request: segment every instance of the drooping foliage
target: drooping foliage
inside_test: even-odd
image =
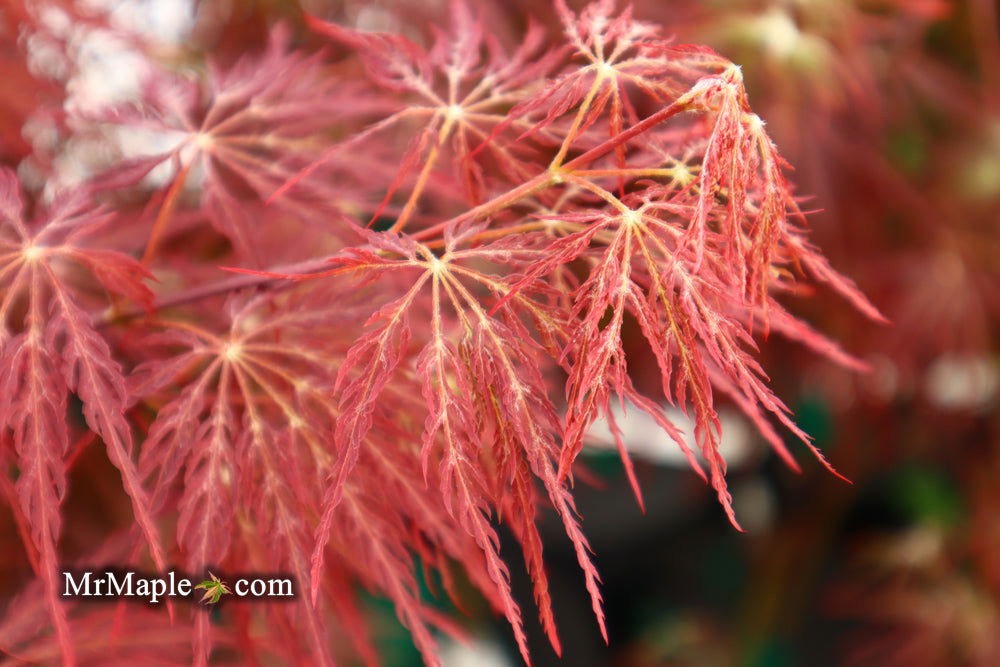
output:
[[[577,13],[555,0],[562,35],[529,22],[517,44],[494,36],[474,6],[455,0],[448,24],[416,36],[366,31],[309,16],[305,26],[325,51],[305,56],[280,26],[262,52],[214,62],[201,74],[155,71],[138,90],[139,100],[72,118],[82,134],[109,136],[140,129],[172,144],[167,150],[121,159],[75,189],[26,198],[12,170],[0,182],[2,365],[0,388],[5,488],[41,586],[64,663],[80,657],[87,611],[58,599],[60,516],[74,439],[99,438],[120,475],[141,534],[121,556],[163,571],[168,563],[188,572],[288,572],[300,586],[295,602],[234,609],[221,627],[199,609],[191,613],[190,647],[195,664],[209,663],[215,646],[236,647],[250,663],[270,654],[298,664],[331,664],[347,644],[368,663],[377,660],[359,610],[361,588],[389,598],[428,664],[437,664],[437,631],[457,633],[456,623],[423,599],[419,570],[433,570],[450,594],[469,584],[510,623],[523,658],[529,662],[523,611],[512,596],[509,558],[499,550],[498,521],[519,540],[543,627],[559,651],[537,518],[553,510],[573,546],[598,625],[607,638],[598,573],[572,495],[577,459],[596,419],[609,421],[640,505],[641,491],[611,409],[616,402],[648,413],[714,490],[725,513],[736,524],[720,449],[719,395],[739,405],[788,465],[797,465],[770,421],[776,419],[826,464],[770,386],[756,355],[757,340],[773,330],[855,369],[861,364],[784,308],[779,299],[808,281],[826,284],[875,321],[880,313],[812,244],[783,159],[749,101],[740,68],[706,47],[672,43],[661,28],[601,0]],[[622,337],[626,326],[637,326],[660,377],[660,392],[648,395],[635,387]],[[663,404],[679,406],[694,426],[693,450]],[[36,636],[0,634],[0,645],[39,651]],[[285,632],[302,641],[272,641]]]

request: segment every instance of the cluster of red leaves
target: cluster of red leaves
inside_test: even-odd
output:
[[[301,55],[278,29],[267,50],[193,80],[165,72],[149,81],[139,103],[75,119],[82,132],[137,127],[176,138],[174,149],[121,162],[70,194],[27,205],[12,171],[0,181],[2,364],[0,391],[5,489],[42,587],[64,662],[73,663],[89,610],[58,599],[60,513],[73,438],[99,437],[120,473],[154,568],[170,563],[189,572],[286,571],[308,592],[290,604],[235,608],[222,627],[196,611],[189,632],[197,665],[222,644],[254,661],[271,654],[295,663],[332,664],[336,626],[369,664],[377,661],[358,608],[359,587],[390,598],[428,664],[437,663],[434,630],[458,631],[420,598],[418,565],[437,570],[449,592],[458,571],[509,621],[526,662],[528,649],[494,520],[504,521],[522,545],[543,625],[558,652],[536,515],[553,507],[575,549],[598,623],[605,634],[598,575],[571,496],[575,461],[595,419],[608,419],[641,504],[641,497],[610,404],[626,401],[651,415],[713,488],[734,525],[715,405],[719,391],[742,409],[790,466],[796,464],[769,420],[776,419],[810,447],[755,360],[755,334],[778,332],[853,368],[860,364],[786,310],[776,299],[806,278],[827,284],[874,320],[882,317],[849,280],[835,272],[810,243],[780,155],[748,102],[740,69],[707,48],[669,43],[657,28],[602,0],[576,14],[556,0],[564,39],[530,24],[518,45],[503,44],[463,2],[454,1],[449,26],[435,31],[427,48],[399,35],[365,32],[311,18],[309,27],[329,40],[335,57]],[[636,322],[660,371],[663,396],[642,396],[633,385],[621,340],[624,323]],[[660,406],[665,399],[691,415],[697,447],[694,452]],[[96,207],[130,190],[149,197],[140,216]],[[13,654],[34,655],[39,637],[0,633],[0,645]],[[152,170],[172,164],[165,187],[149,187]],[[266,272],[256,268],[303,254],[312,259]],[[211,276],[219,264],[245,267],[237,277]],[[312,230],[306,241],[291,238],[301,222]],[[70,396],[80,399],[83,419],[74,421]],[[120,551],[138,559],[138,541]],[[156,299],[145,281],[158,277]],[[185,284],[208,275],[211,285]]]

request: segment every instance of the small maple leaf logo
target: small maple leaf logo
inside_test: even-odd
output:
[[[208,604],[216,604],[224,594],[231,594],[229,587],[216,576],[213,573],[209,572],[210,579],[202,582],[195,586],[195,589],[204,588],[206,592],[200,600]]]

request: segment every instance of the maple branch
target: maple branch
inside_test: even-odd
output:
[[[261,273],[241,273],[227,279],[195,287],[159,298],[154,301],[150,310],[137,307],[122,311],[108,309],[91,314],[93,326],[104,326],[138,317],[167,308],[184,304],[246,288],[255,287],[281,281],[288,281],[287,274],[308,274],[317,273],[329,266],[332,256],[328,256],[275,267],[271,274]]]
[[[628,129],[606,140],[597,146],[564,164],[561,169],[568,172],[585,165],[603,156],[616,148],[660,123],[679,113],[690,109],[690,93],[683,96],[668,106],[652,114]]]
[[[558,181],[558,177],[550,171],[546,170],[520,185],[484,203],[474,207],[459,215],[432,226],[419,231],[410,236],[415,240],[422,240],[434,237],[442,232],[449,226],[460,222],[482,218],[504,209],[525,198],[550,186]]]

